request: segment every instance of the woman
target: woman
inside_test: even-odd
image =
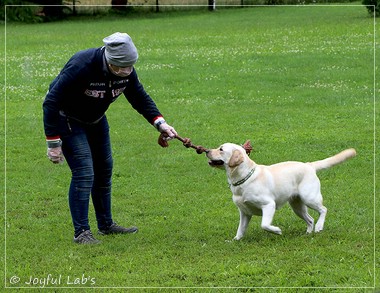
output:
[[[131,105],[151,124],[168,139],[174,138],[177,134],[174,128],[167,124],[151,97],[146,93],[138,78],[134,65],[138,58],[137,50],[129,34],[117,32],[103,39],[104,46],[81,51],[72,56],[56,78],[52,82],[43,104],[43,118],[48,150],[47,151],[48,158],[54,163],[61,163],[65,158],[72,172],[72,176],[69,191],[69,203],[74,229],[74,242],[82,244],[95,244],[99,242],[93,235],[90,229],[88,218],[89,199],[91,195],[96,215],[99,234],[105,235],[115,233],[137,233],[137,227],[131,227],[127,228],[117,225],[113,220],[111,212],[111,182],[113,162],[111,148],[108,123],[105,114],[108,107],[123,93]]]

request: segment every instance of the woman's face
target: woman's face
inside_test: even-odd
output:
[[[108,66],[112,74],[113,74],[120,77],[125,77],[129,76],[132,72],[133,70],[133,66],[124,67],[120,67],[112,64],[108,64]]]

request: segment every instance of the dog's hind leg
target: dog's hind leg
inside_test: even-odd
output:
[[[320,182],[316,174],[312,174],[312,175],[306,178],[302,182],[299,187],[299,194],[300,198],[306,206],[314,210],[319,213],[319,217],[315,226],[314,231],[319,232],[323,230],[326,215],[327,211],[327,208],[323,206],[323,199],[322,195],[320,191]]]
[[[316,210],[319,214],[319,217],[317,222],[315,226],[315,232],[319,232],[323,230],[325,220],[327,212],[327,208],[321,204],[322,205],[318,205],[314,208],[315,207],[310,207]]]
[[[273,202],[271,202],[262,207],[262,219],[261,228],[267,231],[277,234],[281,235],[282,233],[281,229],[278,227],[271,225],[275,212],[276,208],[276,204],[273,200]]]
[[[327,209],[323,204],[322,194],[319,192],[317,195],[312,197],[313,199],[314,200],[310,201],[304,203],[310,208],[318,212],[319,213],[319,217],[316,224],[315,225],[314,231],[317,232],[319,232],[323,230],[325,220],[327,212]]]
[[[252,216],[245,214],[239,207],[240,216],[240,220],[239,225],[236,236],[235,235],[234,240],[240,240],[244,235],[250,221]]]
[[[309,215],[307,206],[306,206],[298,196],[295,196],[290,199],[289,203],[296,215],[305,221],[307,225],[307,229],[306,233],[308,233],[308,234],[312,232],[314,227],[314,219]]]

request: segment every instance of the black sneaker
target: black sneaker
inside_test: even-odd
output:
[[[137,232],[138,230],[138,228],[134,226],[126,228],[118,225],[115,222],[105,229],[99,230],[98,229],[98,234],[102,235],[115,234],[132,234]]]
[[[75,236],[73,240],[75,243],[82,244],[98,244],[102,241],[95,239],[91,231],[90,230],[86,230],[84,231],[76,237]]]

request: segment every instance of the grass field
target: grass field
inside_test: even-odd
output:
[[[4,250],[5,287],[34,289],[34,292],[64,292],[70,286],[74,292],[142,291],[214,292],[216,287],[245,292],[372,292],[379,287],[379,253],[375,258],[375,218],[374,153],[374,120],[376,116],[374,94],[374,21],[360,4],[353,6],[260,7],[240,9],[220,9],[214,13],[200,12],[172,13],[137,17],[72,21],[31,25],[6,24],[6,111],[0,115],[7,125],[1,129],[6,140],[6,176]],[[282,237],[260,230],[260,218],[253,218],[245,237],[240,242],[231,242],[238,225],[238,212],[231,199],[224,172],[209,168],[205,157],[183,147],[179,141],[171,141],[169,149],[162,149],[155,143],[159,134],[120,97],[111,107],[107,115],[110,122],[115,165],[113,184],[113,216],[120,225],[138,225],[140,232],[134,235],[101,237],[102,244],[97,246],[79,246],[72,243],[73,230],[67,202],[67,193],[70,177],[68,165],[53,165],[46,158],[42,119],[42,101],[49,84],[73,53],[84,48],[101,46],[102,38],[116,31],[126,31],[132,36],[140,54],[136,68],[142,82],[167,119],[182,136],[190,137],[194,143],[211,148],[226,142],[242,143],[249,138],[255,147],[251,158],[263,165],[289,160],[311,161],[327,157],[349,147],[357,148],[358,156],[344,164],[319,173],[328,213],[324,232],[317,234],[305,235],[306,225],[286,206],[276,213],[274,221],[283,231]],[[92,228],[97,231],[92,208],[90,216]]]

